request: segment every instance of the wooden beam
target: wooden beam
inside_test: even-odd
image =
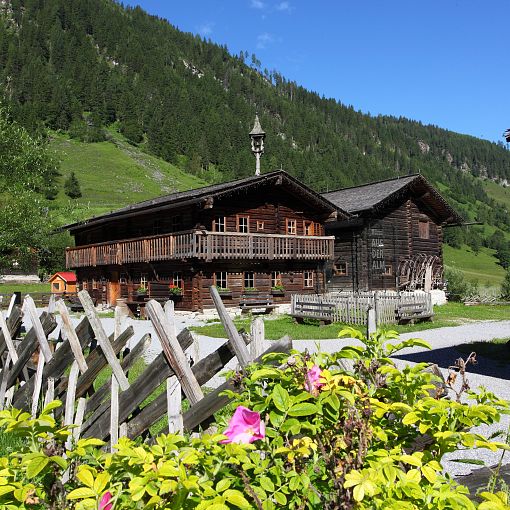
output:
[[[52,353],[45,333],[37,312],[35,304],[31,296],[27,295],[24,300],[24,309],[28,314],[30,319],[38,341],[40,346],[41,351],[44,356],[46,362],[51,361]]]
[[[19,375],[23,370],[28,361],[37,348],[38,344],[37,337],[34,328],[31,328],[21,342],[17,349],[18,359],[9,372],[9,380],[8,378],[7,388],[10,388],[15,382]],[[43,327],[43,330],[46,335],[50,334],[56,327],[56,322],[53,316],[43,312],[40,317],[40,321]],[[15,399],[15,407],[21,409],[27,409],[26,406],[29,400],[29,396],[18,406]],[[18,390],[24,390],[30,383],[31,379],[25,385]]]
[[[68,310],[63,300],[58,300],[56,303],[56,307],[60,314],[62,322],[62,327],[63,329],[81,373],[83,374],[88,368],[83,354],[81,345],[76,332],[72,325]]]
[[[238,332],[222,301],[216,286],[211,286],[210,289],[211,296],[219,315],[221,321],[224,327],[231,344],[235,352],[240,365],[244,368],[246,366],[250,363],[251,359],[249,352],[244,342]]]
[[[131,413],[160,385],[169,377],[175,374],[170,366],[164,353],[160,353],[155,359],[133,383],[129,389],[119,395],[119,419],[121,422],[126,420]],[[109,412],[110,402],[106,401],[99,406],[92,416],[87,419],[83,426],[84,437],[92,437],[105,438],[109,433]],[[179,333],[177,338],[183,350],[187,349],[193,342],[193,338],[188,330],[185,329]],[[166,410],[166,406],[163,402],[163,410]],[[163,397],[166,399],[166,394],[162,392]]]
[[[109,340],[98,317],[93,303],[87,291],[83,290],[78,293],[78,296],[91,325],[99,345],[112,369],[113,373],[117,379],[120,387],[123,391],[127,390],[130,386],[128,381],[113,350]]]
[[[73,360],[73,355],[67,339],[55,352],[51,361],[45,365],[43,373],[43,383],[48,377],[52,377],[56,380],[62,376]],[[21,369],[19,365],[24,360],[25,365],[37,346],[37,342],[35,338],[35,335],[31,329],[26,338],[22,342],[18,348],[19,360],[13,368],[9,377],[9,384],[14,384],[15,380]],[[34,378],[32,377],[26,383],[17,390],[14,396],[14,401],[15,407],[26,409],[26,404],[29,400],[31,391],[33,390]],[[93,332],[86,317],[76,327],[77,334],[81,345],[86,345],[93,339]],[[54,317],[44,312],[41,318],[43,325],[47,334],[53,330],[56,323]],[[31,336],[33,340],[30,345],[26,339]],[[57,409],[55,414],[58,415],[60,411]]]
[[[203,393],[189,365],[185,355],[176,337],[174,328],[172,328],[160,304],[154,300],[150,300],[146,305],[146,312],[151,320],[157,335],[161,343],[165,355],[168,361],[179,381],[191,405],[193,405],[203,398]]]

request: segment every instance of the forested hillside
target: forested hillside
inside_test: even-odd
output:
[[[480,220],[491,227],[471,230],[467,237],[461,229],[449,239],[451,243],[483,243],[501,252],[508,251],[510,220],[507,208],[486,193],[478,178],[491,179],[500,184],[510,180],[510,152],[504,146],[402,118],[366,115],[336,101],[307,90],[272,70],[263,69],[257,57],[246,52],[232,56],[225,47],[179,31],[166,21],[149,15],[139,8],[126,8],[110,0],[0,0],[0,82],[12,116],[32,133],[45,133],[47,129],[66,132],[79,141],[98,142],[105,138],[106,128],[117,130],[131,143],[207,181],[228,179],[253,173],[254,165],[247,137],[257,110],[267,134],[263,171],[282,167],[318,190],[334,189],[372,180],[419,172],[427,176],[468,220]],[[47,182],[46,198],[56,198],[51,182]],[[63,186],[57,177],[53,184]]]

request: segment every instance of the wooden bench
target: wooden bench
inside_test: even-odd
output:
[[[414,303],[405,303],[397,305],[395,312],[396,319],[398,323],[406,323],[411,322],[415,320],[431,320],[434,314],[428,310],[426,304]]]
[[[304,319],[315,319],[319,320],[321,324],[328,324],[334,321],[336,306],[334,303],[325,303],[302,301],[304,302],[297,301],[295,304],[296,312],[291,315],[298,323],[302,323]]]
[[[265,313],[268,313],[279,306],[273,303],[273,297],[270,295],[262,295],[256,294],[252,295],[248,294],[244,294],[240,296],[239,305],[241,309],[241,313],[244,313],[254,309],[265,309]]]

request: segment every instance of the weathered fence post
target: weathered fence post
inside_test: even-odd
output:
[[[38,341],[40,346],[40,349],[44,357],[46,362],[50,361],[52,357],[52,353],[48,342],[42,325],[37,312],[35,304],[31,296],[27,295],[24,301],[24,308],[29,316]]]
[[[62,322],[61,330],[69,342],[72,351],[81,373],[83,374],[88,368],[83,353],[81,345],[75,330],[72,326],[70,317],[66,306],[63,300],[60,300],[55,304],[60,314]]]
[[[245,343],[238,332],[233,321],[229,315],[223,303],[216,287],[211,285],[210,289],[210,293],[222,323],[240,364],[243,368],[249,364],[251,360],[250,355]]]
[[[153,324],[155,331],[159,338],[165,355],[170,365],[174,371],[191,405],[195,404],[203,398],[203,392],[188,364],[186,357],[176,337],[175,332],[171,327],[160,304],[154,300],[150,300],[146,305],[146,311]]]
[[[376,314],[374,308],[370,307],[369,307],[367,311],[367,338],[372,334],[376,332],[377,328],[376,319]]]
[[[261,317],[257,317],[251,324],[251,334],[252,340],[249,347],[252,360],[258,357],[265,351],[264,345],[265,337],[265,328],[263,320]]]
[[[170,433],[181,434],[183,429],[182,422],[182,393],[182,388],[180,383],[176,376],[172,376],[166,379],[167,411],[167,415],[169,430]],[[172,334],[176,335],[175,323],[174,306],[173,301],[169,300],[165,304],[164,309]]]
[[[120,388],[124,391],[129,388],[129,382],[122,369],[108,338],[96,313],[92,300],[86,290],[82,290],[78,294],[86,315],[93,330],[96,338],[101,349],[119,383]]]
[[[115,449],[115,445],[118,443],[119,435],[119,383],[114,373],[111,377],[111,393],[110,416],[110,446],[112,453]],[[114,341],[121,335],[122,329],[122,324],[125,318],[125,313],[124,308],[116,305],[115,310]]]

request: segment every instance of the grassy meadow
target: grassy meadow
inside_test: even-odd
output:
[[[61,175],[59,179],[62,186],[56,199],[53,204],[55,208],[61,209],[61,214],[66,222],[102,214],[136,202],[175,192],[205,186],[206,182],[181,170],[177,167],[156,157],[150,155],[124,141],[121,135],[112,130],[108,132],[109,137],[107,141],[95,143],[84,143],[61,134],[53,133],[50,145],[61,164],[60,169]],[[63,192],[63,183],[73,171],[79,181],[82,197],[74,200],[69,199]]]
[[[469,248],[465,245],[460,249],[453,248],[445,244],[443,248],[444,263],[446,267],[459,270],[464,274],[467,280],[478,283],[482,287],[495,287],[499,288],[505,276],[505,270],[498,262],[494,254],[494,250],[487,248],[483,248],[476,254]]]

